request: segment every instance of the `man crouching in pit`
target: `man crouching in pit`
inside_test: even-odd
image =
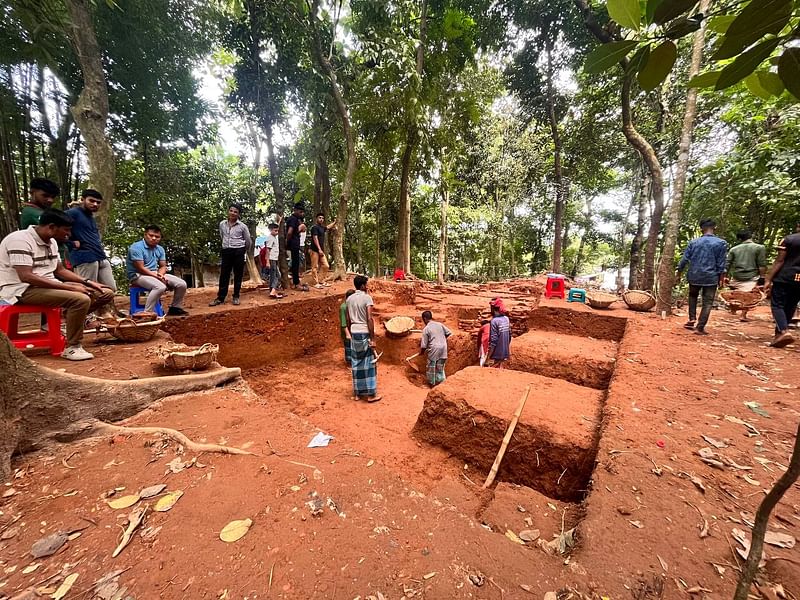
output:
[[[356,399],[374,403],[382,399],[377,394],[377,366],[374,360],[376,356],[374,324],[372,313],[373,300],[367,292],[368,277],[358,274],[354,279],[355,292],[347,298],[347,326],[351,339],[351,364],[353,384],[353,393]]]

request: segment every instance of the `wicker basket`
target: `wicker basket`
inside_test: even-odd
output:
[[[154,321],[138,323],[131,319],[127,318],[119,320],[116,325],[108,325],[108,332],[114,337],[123,341],[130,342],[139,342],[148,341],[154,337],[164,322],[164,318]]]
[[[415,321],[413,318],[405,316],[397,316],[390,319],[384,323],[387,335],[397,337],[402,337],[407,335],[414,329]]]
[[[618,300],[616,295],[600,292],[590,292],[586,295],[587,303],[593,308],[598,309],[605,309]]]
[[[204,370],[211,366],[216,360],[217,354],[219,350],[219,345],[207,343],[197,347],[192,347],[181,344],[173,344],[169,346],[158,348],[156,353],[162,360],[165,367],[176,370]]]
[[[623,299],[630,309],[637,311],[646,312],[652,309],[656,305],[656,301],[655,297],[646,291],[638,290],[629,290],[623,294]]]
[[[758,306],[766,297],[764,293],[758,288],[748,292],[736,290],[727,290],[720,292],[719,296],[732,311],[745,309],[748,310]]]

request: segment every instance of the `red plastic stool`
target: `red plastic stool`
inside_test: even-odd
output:
[[[552,273],[547,275],[547,279],[545,293],[545,298],[551,298],[556,297],[561,299],[565,298],[564,276],[559,274],[554,274]]]
[[[61,332],[61,308],[56,308],[42,306],[14,304],[0,306],[0,328],[17,349],[38,348],[49,348],[52,355],[60,355],[65,347],[65,338]],[[48,331],[38,331],[30,333],[19,333],[18,328],[20,314],[43,314],[47,317]]]

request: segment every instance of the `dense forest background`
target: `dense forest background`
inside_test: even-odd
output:
[[[748,226],[770,249],[800,218],[800,50],[797,46],[798,7],[790,0],[731,3],[677,0],[589,2],[585,0],[228,0],[3,0],[0,24],[0,181],[3,199],[0,234],[14,230],[31,177],[47,177],[59,182],[63,207],[91,184],[108,198],[100,221],[110,250],[119,256],[150,222],[161,224],[171,259],[193,265],[198,280],[203,262],[215,262],[219,244],[216,226],[229,202],[240,202],[253,232],[303,199],[309,217],[320,210],[340,224],[329,243],[338,269],[381,274],[399,265],[426,279],[482,280],[555,270],[574,275],[629,266],[632,287],[670,289],[674,259],[703,216],[717,219],[720,235],[733,243],[737,229]],[[211,102],[201,91],[211,81],[222,90],[222,103]],[[221,143],[224,130],[236,127],[238,150]]]

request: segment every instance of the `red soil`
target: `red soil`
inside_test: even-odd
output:
[[[229,344],[229,338],[245,335],[240,355],[226,353],[227,364],[262,364],[245,372],[245,382],[221,389],[169,399],[130,419],[130,424],[176,427],[194,439],[248,447],[259,456],[199,455],[197,465],[175,474],[163,475],[177,448],[170,443],[159,457],[149,438],[128,435],[69,444],[16,459],[17,475],[0,496],[0,545],[0,599],[32,584],[47,585],[54,574],[80,573],[66,600],[92,597],[86,592],[103,574],[124,568],[118,580],[136,600],[199,598],[354,598],[358,596],[449,598],[525,598],[568,588],[615,598],[731,598],[737,577],[732,528],[750,531],[746,523],[787,462],[800,416],[800,347],[768,348],[773,328],[763,307],[751,312],[752,322],[743,324],[725,311],[713,311],[708,338],[683,330],[682,319],[630,312],[620,307],[601,312],[559,301],[543,301],[530,326],[608,340],[622,339],[603,412],[602,431],[590,491],[581,505],[568,505],[504,483],[485,493],[478,488],[487,474],[410,435],[428,391],[405,365],[379,362],[379,388],[385,399],[374,406],[350,400],[350,379],[325,308],[295,300],[325,297],[316,290],[276,302],[248,289],[239,308],[208,309],[213,289],[189,293],[189,322],[169,326],[198,340]],[[119,486],[123,495],[161,481],[186,492],[169,513],[148,513],[144,528],[160,528],[149,541],[137,535],[116,560],[111,558],[127,510],[111,511],[100,495]],[[454,328],[465,310],[483,309],[505,283],[480,289],[468,286],[420,289],[414,306],[407,287],[396,297],[387,283],[379,290],[382,313],[430,308]],[[74,364],[38,354],[34,357],[49,366],[105,378],[160,374],[142,344],[90,343],[97,360]],[[576,524],[578,542],[569,559],[547,555],[535,544],[519,545],[502,534],[527,528],[526,514],[545,540],[561,530],[562,513],[566,529]],[[800,548],[766,547],[767,565],[764,580],[782,584],[789,593],[800,597]],[[800,537],[800,487],[788,491],[770,522],[770,530]],[[41,536],[86,525],[90,526],[52,557],[33,560],[27,551]],[[220,542],[218,532],[229,520],[252,518],[251,531],[235,544]],[[702,463],[695,451],[710,444],[701,434],[728,445],[714,451],[730,462],[721,470]],[[312,517],[306,504],[312,491],[333,499],[344,518],[326,507],[321,517]],[[319,429],[336,436],[328,448],[308,449],[305,445]],[[310,355],[296,351],[320,331],[325,339]],[[522,290],[516,300],[535,308],[537,297]],[[756,401],[771,417],[759,416],[742,403]],[[749,422],[759,433],[726,419],[726,414]],[[468,579],[479,571],[486,579],[480,588]],[[705,493],[689,480],[690,475],[701,478]],[[698,535],[703,519],[708,523],[709,536]],[[343,294],[347,285],[339,284],[330,294]],[[279,321],[286,331],[267,333]],[[22,573],[32,563],[41,564],[35,572]],[[685,592],[697,586],[709,591]]]

